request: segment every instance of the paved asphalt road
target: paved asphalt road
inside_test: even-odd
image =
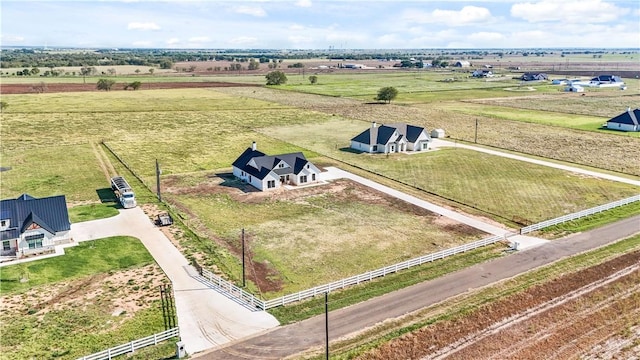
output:
[[[640,215],[595,230],[574,235],[482,264],[477,265],[442,277],[437,279],[419,284],[343,309],[329,313],[330,335],[331,339],[336,339],[371,326],[386,319],[397,317],[421,309],[472,289],[482,287],[514,276],[569,256],[600,247],[640,232]],[[195,359],[278,359],[301,352],[312,347],[324,346],[324,314],[298,323],[277,328],[266,333],[206,353],[196,354]]]

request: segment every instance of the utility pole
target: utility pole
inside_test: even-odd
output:
[[[156,173],[157,191],[157,195],[158,201],[162,201],[161,195],[160,180],[160,176],[161,172],[159,164],[157,158],[156,160]]]
[[[243,288],[246,287],[245,268],[245,231],[243,227],[242,230],[241,236],[242,248],[242,284]]]
[[[474,143],[477,143],[478,127],[478,119],[475,119],[475,132]]]
[[[328,292],[325,292],[325,332],[326,352],[325,350],[326,356],[326,360],[329,360],[329,332],[328,311]]]

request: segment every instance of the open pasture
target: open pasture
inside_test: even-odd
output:
[[[390,104],[367,104],[354,99],[329,97],[310,94],[298,94],[291,96],[289,92],[270,89],[225,88],[219,91],[232,95],[250,97],[351,119],[363,121],[363,130],[372,120],[381,124],[385,123],[406,122],[431,129],[436,128],[443,128],[450,138],[473,142],[475,137],[476,118],[479,122],[477,143],[528,154],[634,175],[640,175],[640,158],[628,149],[640,148],[640,139],[628,136],[620,136],[611,132],[595,132],[572,129],[556,126],[470,115],[447,111],[427,103],[422,103],[405,106]],[[359,131],[349,135],[353,138]],[[521,101],[522,94],[515,101]]]
[[[355,153],[349,150],[349,139],[368,126],[365,122],[356,130],[358,122],[337,120],[302,127],[298,126],[277,127],[261,129],[263,133],[310,149],[316,152],[345,162],[439,195],[474,207],[507,220],[525,224],[537,222],[637,194],[637,187],[578,175],[559,170],[461,149],[445,148],[418,154],[408,154],[375,155]],[[309,133],[314,134],[314,141],[307,141]]]
[[[232,180],[201,174],[199,184],[193,174],[186,181],[178,175],[172,178],[165,195],[181,208],[186,209],[205,226],[209,235],[226,245],[236,255],[240,255],[240,229],[245,228],[249,264],[248,277],[258,284],[261,292],[268,297],[294,292],[436,251],[479,239],[484,235],[481,231],[438,216],[432,213],[347,180],[339,180],[319,186],[266,193],[241,191],[239,183],[231,187]],[[187,182],[190,186],[180,187]]]

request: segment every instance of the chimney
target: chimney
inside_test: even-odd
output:
[[[372,128],[375,128],[377,125],[375,121],[373,122],[372,123]]]
[[[256,151],[257,147],[257,145],[255,141],[253,141],[252,146],[253,147],[251,147],[253,151]]]

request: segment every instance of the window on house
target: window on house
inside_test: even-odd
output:
[[[306,183],[307,181],[307,177],[308,176],[304,175],[300,177],[300,183]]]
[[[28,244],[29,249],[41,248],[43,246],[42,243],[44,236],[44,234],[36,234],[34,235],[29,235],[25,237],[25,239]]]
[[[268,180],[267,184],[267,188],[275,188],[275,180]]]
[[[0,227],[6,227],[7,225],[7,220],[1,220],[0,223]]]
[[[284,163],[281,163],[277,166],[280,168],[284,168],[285,167]]]
[[[7,240],[2,242],[3,250],[9,250],[11,249],[10,242],[11,241]]]
[[[314,174],[316,173],[312,174],[312,181],[315,181],[316,179],[316,174]]]
[[[372,152],[373,151],[375,151],[373,152],[378,151],[378,146],[376,145],[374,145],[373,148]]]

